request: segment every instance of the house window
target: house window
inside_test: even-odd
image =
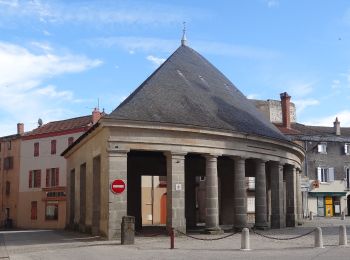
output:
[[[51,169],[46,169],[46,187],[50,187],[59,186],[59,168],[49,168]]]
[[[48,220],[58,220],[58,203],[56,202],[47,202],[45,212],[45,219]]]
[[[10,195],[10,182],[8,181],[6,181],[6,195]]]
[[[37,218],[37,201],[32,201],[31,204],[31,220],[36,220]]]
[[[348,143],[347,142],[344,146],[344,151],[346,155],[350,155],[350,144]]]
[[[346,188],[349,189],[350,189],[350,168],[346,168]]]
[[[52,155],[56,154],[56,140],[51,140],[51,153]]]
[[[39,155],[39,143],[34,143],[34,157],[38,157]]]
[[[4,169],[7,170],[12,169],[13,167],[13,157],[11,156],[4,158]]]
[[[68,146],[70,146],[74,141],[74,137],[69,137],[68,140]]]
[[[29,188],[40,188],[41,186],[41,170],[33,170],[29,172]]]
[[[11,150],[11,145],[12,147],[11,141],[8,141],[7,144],[8,150]]]
[[[327,152],[327,144],[325,143],[322,143],[318,144],[318,153],[321,153],[326,154]]]
[[[334,181],[334,168],[318,167],[317,170],[317,179],[321,182],[330,182]]]

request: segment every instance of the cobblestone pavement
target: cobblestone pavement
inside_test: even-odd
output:
[[[350,259],[350,247],[338,247],[339,225],[346,225],[348,233],[350,232],[350,218],[343,220],[336,218],[328,219],[316,218],[312,221],[306,220],[302,226],[277,230],[256,231],[264,235],[282,239],[290,238],[308,233],[316,227],[322,227],[325,249],[314,248],[314,233],[302,237],[294,240],[274,240],[266,238],[251,232],[250,237],[251,251],[240,251],[241,235],[237,234],[224,239],[213,241],[207,241],[197,240],[183,236],[175,238],[175,249],[169,249],[170,243],[169,238],[165,236],[147,237],[136,237],[134,245],[124,246],[118,241],[107,241],[97,237],[93,237],[73,232],[63,231],[37,230],[29,231],[0,231],[0,237],[2,241],[0,259],[8,256],[11,259],[119,259],[234,259],[297,259]],[[198,234],[192,234],[197,238],[204,239],[222,237]]]

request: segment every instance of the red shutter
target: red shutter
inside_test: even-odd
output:
[[[56,140],[51,140],[51,154],[56,154]]]
[[[56,168],[55,176],[56,178],[55,182],[56,186],[59,186],[59,168]]]
[[[50,169],[46,169],[46,187],[49,187],[50,185],[50,179],[49,181],[50,175]]]
[[[37,173],[37,186],[36,187],[40,188],[41,186],[41,170],[38,170]]]
[[[32,171],[29,171],[29,188],[32,188],[32,179],[33,175],[32,177]]]

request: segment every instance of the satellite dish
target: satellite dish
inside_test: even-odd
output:
[[[43,122],[41,118],[39,118],[38,121],[38,125],[40,128],[43,124]]]

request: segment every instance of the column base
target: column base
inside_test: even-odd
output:
[[[296,217],[295,214],[287,214],[286,219],[286,226],[289,227],[295,227],[296,225],[296,220],[295,222]]]
[[[285,220],[285,216],[279,215],[271,215],[271,228],[276,229],[285,228],[286,226]]]
[[[267,223],[263,224],[256,224],[255,223],[254,228],[260,230],[265,230],[269,229],[269,227]]]
[[[205,228],[204,233],[204,234],[217,235],[224,234],[224,231],[219,227],[214,227],[210,228]]]

